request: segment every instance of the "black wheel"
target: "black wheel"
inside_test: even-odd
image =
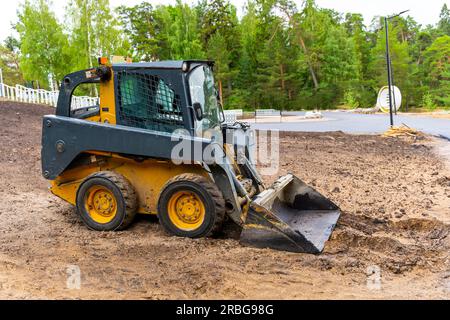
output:
[[[182,174],[170,180],[163,189],[158,204],[158,216],[162,226],[168,234],[181,237],[194,238],[198,238],[211,236],[220,231],[225,217],[225,202],[222,194],[216,185],[205,178],[201,176],[193,174]]]
[[[137,211],[137,196],[135,191],[131,184],[121,175],[117,173],[109,171],[104,171],[89,176],[81,185],[77,194],[77,210],[83,222],[91,229],[98,231],[114,231],[126,229],[132,223]]]

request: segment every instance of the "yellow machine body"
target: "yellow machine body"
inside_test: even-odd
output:
[[[100,111],[99,115],[93,116],[84,120],[88,121],[106,123],[113,125],[116,125],[117,122],[116,117],[115,92],[114,87],[115,86],[114,81],[114,74],[112,73],[110,81],[102,81],[99,86],[101,87],[99,91],[100,95]]]
[[[110,81],[104,81],[100,83],[100,122],[107,123],[114,125],[117,123],[116,116],[115,94],[114,85],[115,87],[114,80],[114,74],[113,72]]]
[[[147,160],[140,162],[114,154],[110,154],[98,152],[93,152],[86,155],[86,164],[75,167],[66,171],[55,180],[52,183],[51,189],[52,193],[73,205],[76,205],[77,192],[84,179],[94,173],[107,170],[116,172],[124,176],[133,186],[138,195],[139,205],[138,213],[145,214],[157,214],[157,205],[160,193],[165,184],[171,179],[181,174],[190,173],[200,175],[210,179],[208,173],[203,169],[201,165],[180,165],[176,166],[169,161]]]

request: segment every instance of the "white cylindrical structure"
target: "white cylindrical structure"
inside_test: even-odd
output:
[[[389,97],[395,97],[392,99],[393,107],[394,111],[399,111],[400,108],[402,104],[402,96],[401,92],[399,88],[395,86],[392,86],[391,92],[391,96],[389,93],[389,88],[390,87],[386,86],[380,90],[377,101],[377,108],[379,108],[382,112],[389,113],[390,109],[390,106]]]

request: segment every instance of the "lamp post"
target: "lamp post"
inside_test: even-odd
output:
[[[384,19],[385,24],[386,42],[386,50],[387,70],[388,76],[389,98],[390,118],[390,126],[393,127],[394,125],[393,108],[392,99],[391,72],[390,52],[389,45],[389,37],[388,32],[389,34],[388,27],[388,19],[386,16]]]
[[[387,67],[388,79],[389,95],[390,117],[390,124],[392,128],[394,125],[393,104],[393,100],[396,98],[392,96],[393,84],[393,75],[391,59],[390,55],[389,40],[389,26],[388,21],[403,14],[410,11],[406,10],[398,14],[388,17],[384,17],[385,26],[386,46],[386,53]]]

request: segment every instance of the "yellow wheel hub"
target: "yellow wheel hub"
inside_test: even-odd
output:
[[[168,211],[169,217],[172,223],[178,228],[184,231],[192,231],[198,229],[203,223],[205,219],[205,214],[206,210],[204,205],[200,198],[193,192],[177,192],[170,198],[168,206]]]
[[[111,191],[104,187],[100,186],[94,186],[89,189],[88,194],[85,201],[86,208],[88,212],[91,217],[96,223],[105,224],[109,223],[113,220],[117,213],[117,201],[114,195]]]

